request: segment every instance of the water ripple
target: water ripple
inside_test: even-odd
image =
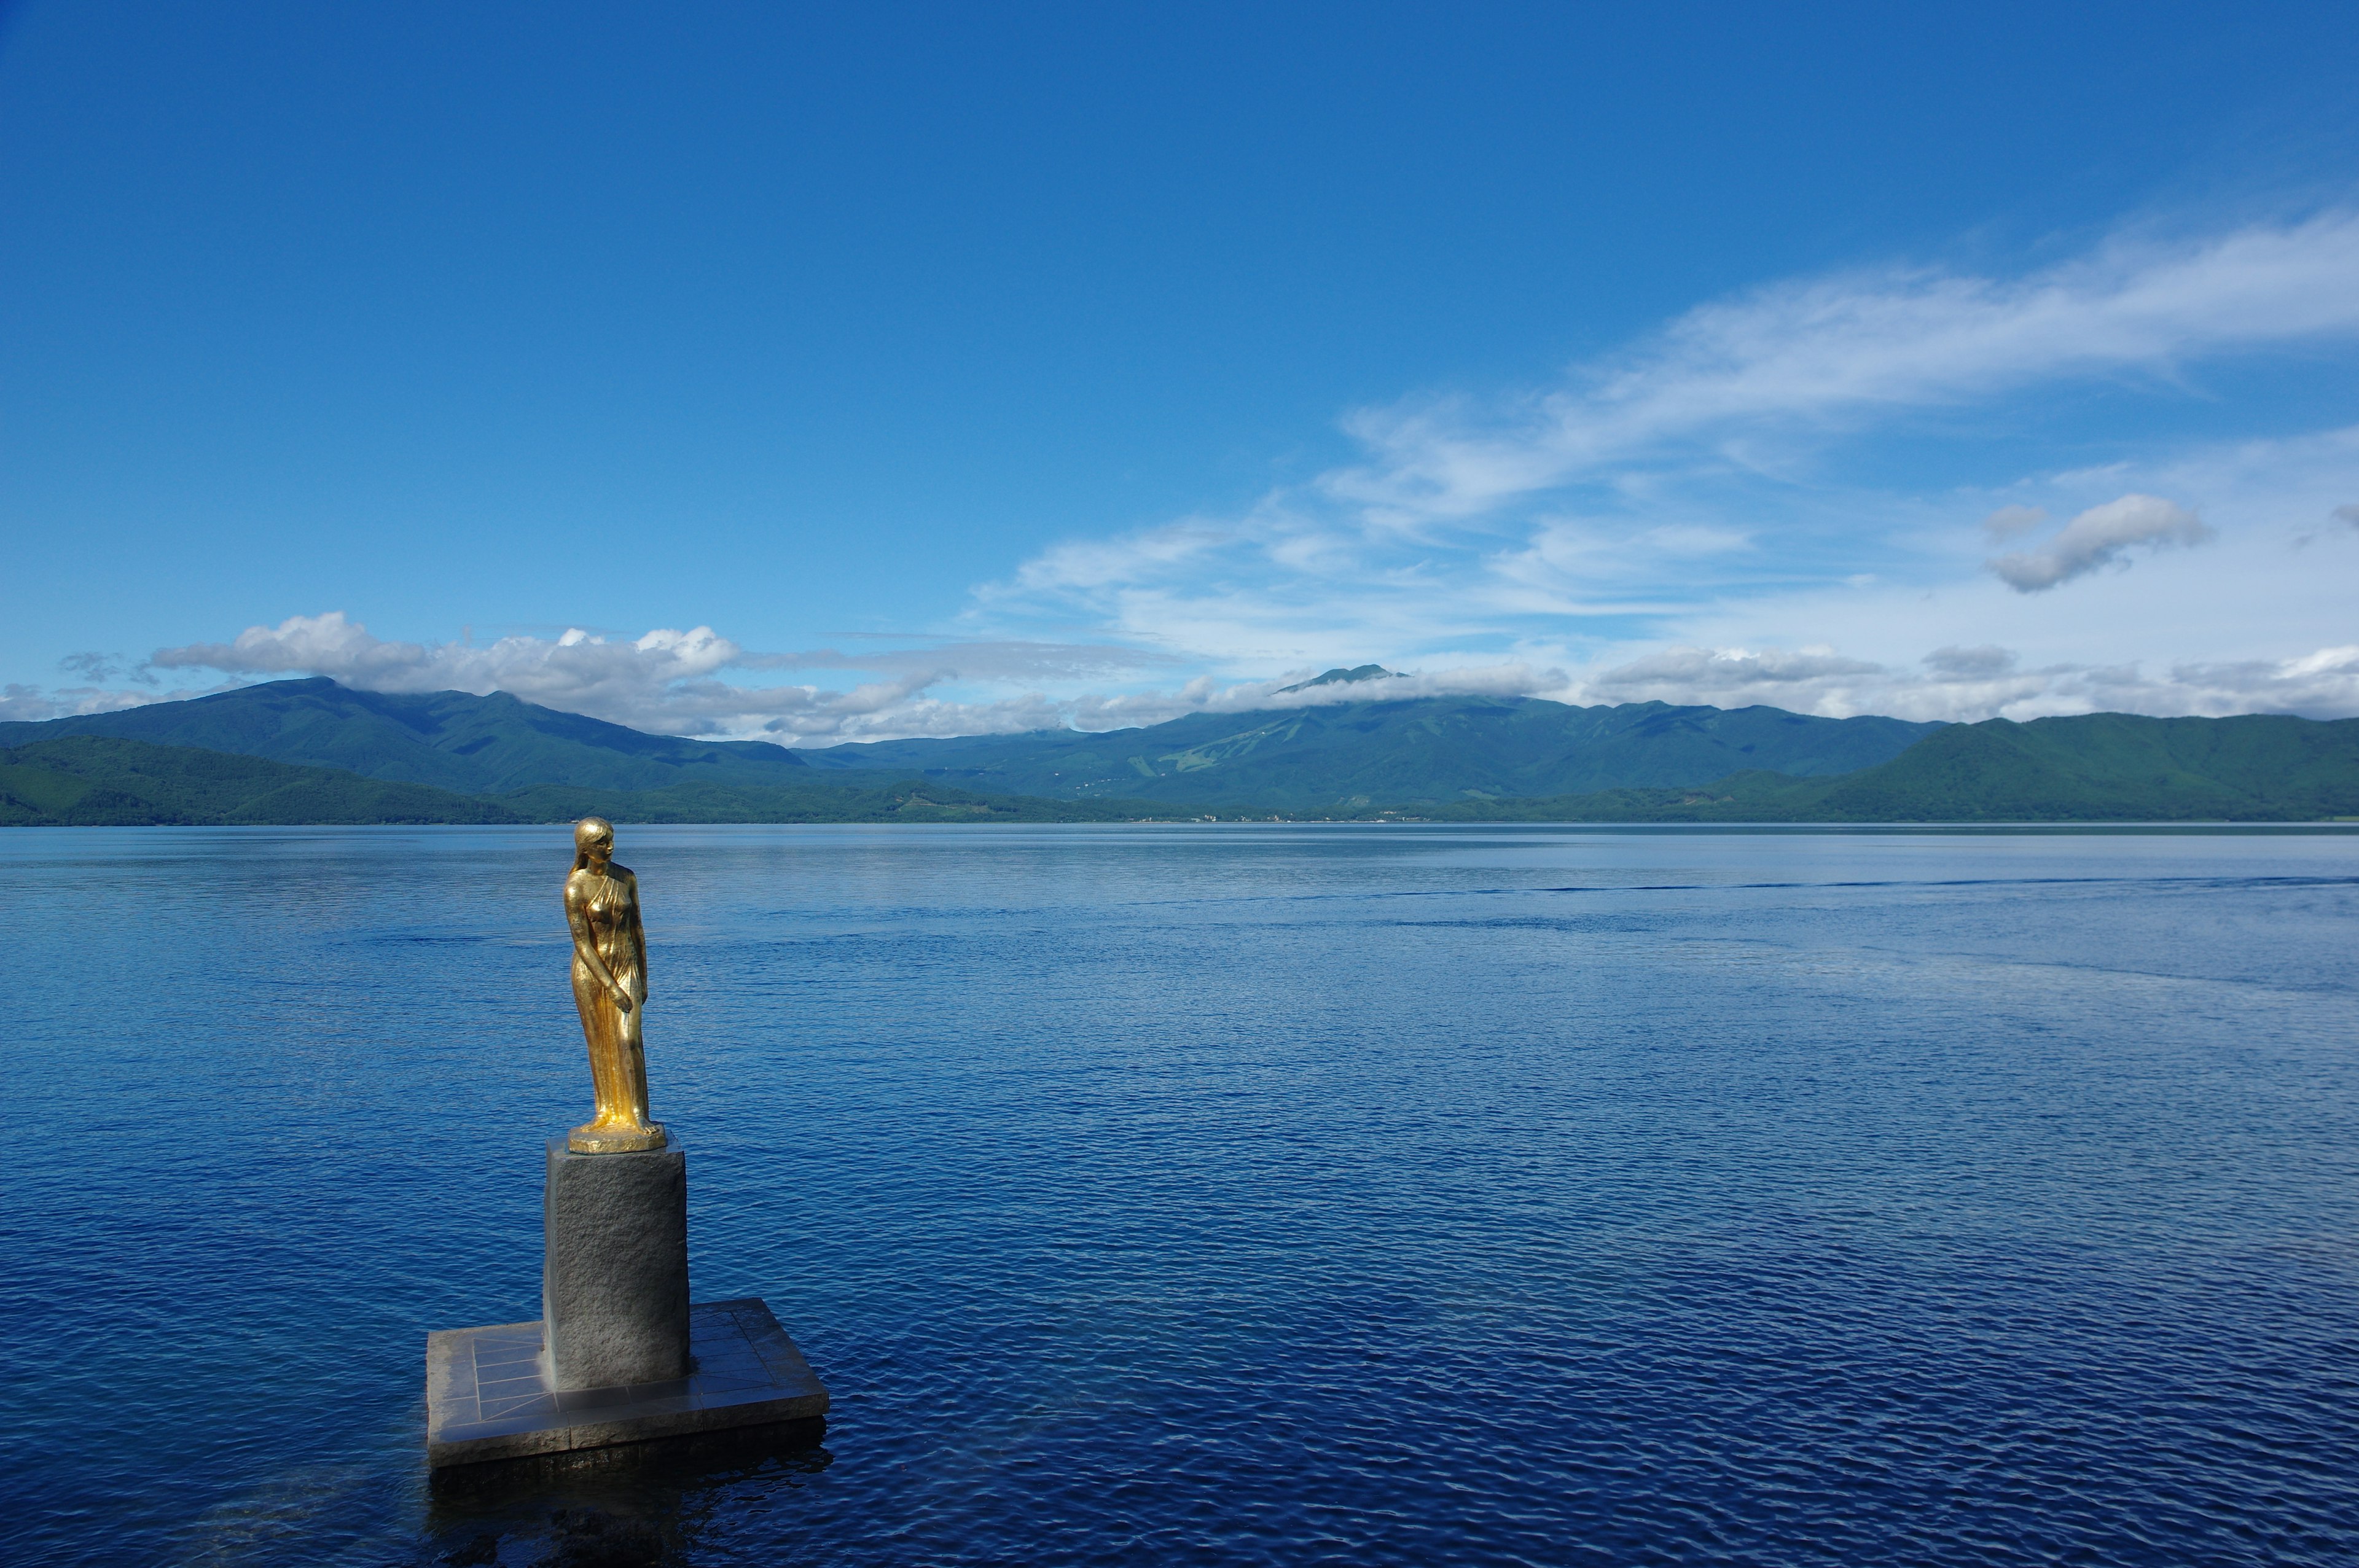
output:
[[[541,1558],[583,1509],[644,1523],[685,1563],[2344,1563],[2359,1558],[2359,1039],[2351,1006],[2359,842],[2344,836],[1496,833],[1493,831],[672,829],[625,835],[649,901],[657,1109],[689,1142],[697,1294],[768,1298],[835,1390],[828,1425],[424,1478],[419,1350],[428,1329],[533,1315],[541,1134],[577,1117],[584,1091],[553,904],[563,830],[99,830],[6,836],[13,988],[37,1141],[0,1203],[0,1374],[11,1390],[0,1558],[48,1563],[425,1563],[487,1539],[510,1567]]]

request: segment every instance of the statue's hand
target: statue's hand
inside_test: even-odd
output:
[[[629,1011],[633,1005],[633,1000],[627,989],[618,984],[611,988],[611,993],[618,1008],[625,1012]]]

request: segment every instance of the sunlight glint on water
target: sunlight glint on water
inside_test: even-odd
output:
[[[564,829],[27,830],[1,837],[26,1135],[5,1184],[0,1557],[54,1563],[429,1562],[490,1531],[510,1564],[538,1558],[560,1507],[647,1518],[693,1563],[2346,1563],[2359,1557],[2359,838],[2339,834],[1730,832],[1377,828],[625,828],[650,926],[654,1108],[689,1147],[697,1296],[766,1296],[836,1394],[824,1440],[631,1453],[429,1488],[421,1465],[423,1334],[537,1314],[540,1138],[587,1112],[558,903]]]

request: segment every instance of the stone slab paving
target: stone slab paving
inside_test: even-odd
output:
[[[690,1309],[691,1372],[684,1379],[560,1392],[547,1386],[540,1322],[441,1331],[428,1337],[429,1463],[435,1467],[597,1447],[821,1416],[829,1407],[829,1394],[762,1300],[746,1299],[697,1304]]]

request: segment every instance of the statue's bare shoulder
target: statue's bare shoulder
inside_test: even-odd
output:
[[[620,884],[627,895],[627,902],[636,906],[637,891],[635,875],[625,867],[609,862],[603,876],[587,867],[569,873],[564,888],[564,903],[569,909],[585,906],[608,883]]]

